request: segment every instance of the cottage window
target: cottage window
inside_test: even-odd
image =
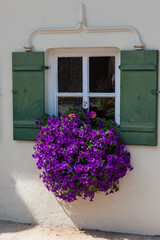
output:
[[[48,50],[49,52],[17,52],[13,53],[13,134],[15,140],[35,140],[40,129],[35,124],[35,116],[44,114],[46,112],[53,114],[58,114],[58,112],[63,111],[70,106],[78,105],[83,103],[83,101],[88,101],[88,107],[93,110],[99,110],[99,101],[101,106],[103,102],[115,101],[115,118],[116,122],[120,123],[120,131],[126,144],[139,145],[148,145],[153,146],[157,145],[157,100],[158,78],[158,58],[159,54],[157,50],[143,50],[135,51],[131,50],[121,51],[121,59],[119,62],[119,51],[111,48],[94,48],[90,49],[74,49]],[[107,71],[103,71],[103,67],[110,64],[111,68],[107,67]],[[45,74],[45,61],[49,68]],[[105,115],[106,111],[103,107],[101,114]],[[121,72],[119,79],[119,67]],[[115,79],[115,89],[114,86],[114,77]],[[45,84],[46,86],[46,95],[45,92]]]
[[[88,107],[91,111],[95,111],[99,117],[104,117],[108,119],[112,119],[119,123],[119,104],[120,100],[119,93],[120,86],[119,81],[119,54],[117,50],[104,48],[105,49],[99,48],[101,49],[94,48],[96,49],[87,49],[53,50],[51,54],[53,59],[50,58],[49,64],[51,67],[51,75],[48,76],[49,80],[46,89],[48,90],[46,93],[46,97],[48,101],[48,112],[52,114],[58,115],[58,112],[62,114],[70,107],[74,107],[81,106]],[[84,104],[85,101],[88,104]]]

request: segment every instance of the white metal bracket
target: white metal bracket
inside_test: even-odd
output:
[[[133,27],[131,26],[118,26],[98,27],[88,27],[86,23],[87,22],[85,18],[84,9],[84,5],[83,2],[80,6],[79,13],[79,25],[78,23],[77,27],[65,28],[38,28],[32,31],[29,35],[27,43],[24,47],[25,51],[32,51],[34,47],[32,43],[32,41],[35,35],[42,34],[62,34],[67,33],[65,34],[75,33],[79,33],[83,31],[83,32],[90,33],[99,33],[118,32],[129,32],[135,35],[136,40],[133,45],[133,46],[136,50],[140,50],[144,48],[145,46],[143,42],[141,40],[139,32]]]

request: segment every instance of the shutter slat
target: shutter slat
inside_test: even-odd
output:
[[[153,72],[156,68],[156,65],[151,64],[141,65],[142,64],[136,65],[129,65],[125,64],[127,65],[120,65],[120,69],[123,71],[133,71],[133,70],[137,71],[135,70],[140,71],[149,71],[153,70]]]
[[[35,123],[35,116],[44,114],[44,67],[43,69],[44,63],[44,52],[16,52],[12,54],[13,70],[13,122],[14,140],[35,140],[37,135],[39,131],[39,127]]]
[[[14,127],[17,128],[36,128],[36,129],[41,127],[39,125],[38,127],[35,123],[35,121],[33,122],[19,121],[18,121],[14,121]]]
[[[153,126],[121,126],[120,129],[121,131],[126,132],[154,132],[155,131],[155,127]]]
[[[121,72],[120,109],[120,127],[121,133],[126,144],[137,145],[157,145],[157,94],[152,94],[152,89],[157,89],[158,81],[158,50],[141,50],[139,51],[121,51],[121,67],[120,65]]]
[[[13,71],[43,71],[43,65],[25,65],[27,66],[23,65],[17,65],[19,66],[15,65],[17,66],[13,66]]]

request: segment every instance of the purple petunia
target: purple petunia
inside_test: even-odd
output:
[[[37,168],[43,170],[40,176],[47,189],[55,193],[57,198],[58,197],[65,201],[70,202],[77,200],[77,197],[89,198],[92,202],[96,192],[102,191],[108,194],[118,191],[119,179],[125,176],[128,170],[132,170],[133,169],[130,162],[131,155],[125,148],[125,146],[115,126],[105,130],[102,120],[98,119],[97,124],[97,128],[93,127],[92,123],[96,124],[96,117],[92,118],[92,113],[87,109],[83,109],[74,114],[74,117],[69,117],[69,115],[53,118],[49,117],[45,126],[42,126],[40,132],[37,137],[36,145],[34,148],[35,152],[33,156],[37,161]],[[83,113],[83,119],[79,118]],[[37,116],[35,120],[40,120]]]

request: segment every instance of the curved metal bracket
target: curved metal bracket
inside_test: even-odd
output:
[[[79,13],[79,23],[77,27],[67,28],[38,28],[32,31],[29,35],[27,43],[24,47],[25,51],[32,51],[32,50],[34,47],[32,43],[32,41],[35,35],[42,34],[60,34],[64,33],[68,34],[73,33],[79,33],[83,31],[83,32],[90,33],[98,33],[117,32],[128,32],[133,33],[136,37],[136,41],[133,45],[133,47],[137,50],[143,49],[145,46],[143,42],[141,40],[139,32],[133,27],[129,26],[120,26],[100,27],[89,27],[86,25],[86,21],[84,11],[84,6],[83,2],[80,6]]]

